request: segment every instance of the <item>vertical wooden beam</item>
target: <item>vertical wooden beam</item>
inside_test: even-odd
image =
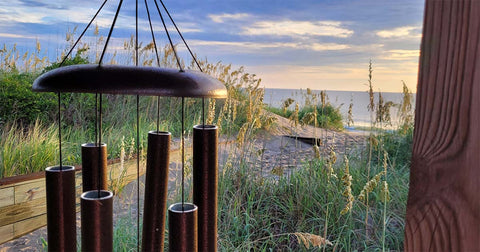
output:
[[[426,0],[416,105],[416,113],[410,185],[407,207],[405,238],[405,251],[480,251],[480,165],[480,0]]]

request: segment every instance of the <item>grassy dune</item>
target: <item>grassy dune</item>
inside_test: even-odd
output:
[[[404,90],[404,103],[397,105],[402,111],[399,129],[388,133],[380,129],[388,122],[390,106],[383,102],[369,105],[372,116],[372,131],[366,138],[366,147],[354,149],[346,155],[341,155],[334,149],[329,150],[327,155],[314,155],[303,162],[302,169],[296,170],[288,176],[261,177],[239,153],[247,153],[248,143],[255,140],[258,132],[267,131],[275,126],[274,120],[264,113],[263,94],[259,78],[245,72],[243,68],[236,69],[220,63],[212,64],[202,60],[203,71],[225,82],[228,92],[228,98],[224,100],[206,99],[206,122],[218,125],[223,137],[236,138],[235,149],[220,166],[222,170],[219,179],[218,245],[220,251],[311,251],[402,250],[405,209],[408,189],[409,166],[412,132],[412,108],[409,104],[410,90]],[[58,121],[56,121],[55,98],[46,94],[35,100],[41,102],[23,106],[37,94],[29,93],[27,86],[49,64],[41,55],[40,49],[35,53],[27,54],[23,62],[14,49],[4,49],[0,51],[0,86],[4,108],[0,117],[0,177],[4,177],[40,171],[46,167],[58,163],[57,136]],[[62,99],[62,124],[65,163],[80,164],[80,144],[94,139],[94,96],[82,94],[63,94]],[[109,148],[109,159],[136,152],[135,134],[136,120],[134,96],[106,96],[104,106],[104,127],[102,133]],[[180,101],[173,98],[142,97],[140,101],[140,152],[146,147],[146,133],[157,128],[173,132],[174,137],[180,136]],[[293,127],[299,127],[303,124],[333,128],[338,126],[324,112],[327,105],[321,102],[326,98],[311,96],[309,108],[303,112],[298,109],[275,111],[291,119]],[[129,250],[136,247],[136,240],[130,236],[135,233],[135,219],[122,218],[116,221],[115,232],[115,245],[118,250]],[[186,99],[186,130],[201,122],[202,100],[198,99]],[[167,46],[161,59],[166,67],[174,62]],[[151,64],[151,49],[146,45],[142,55],[144,64]],[[86,49],[71,60],[85,60],[89,53]],[[373,98],[371,74],[372,68],[370,64],[370,93]],[[31,111],[24,109],[29,106],[36,109]],[[161,110],[156,111],[159,103]]]

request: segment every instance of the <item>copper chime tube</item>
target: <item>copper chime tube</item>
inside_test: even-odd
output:
[[[165,220],[166,216],[167,208],[168,177],[169,157],[169,147],[171,136],[171,132],[150,131],[148,135],[148,141],[145,186],[144,209],[142,241],[142,251],[163,251],[164,247]]]
[[[47,221],[47,229],[48,251],[76,251],[76,222],[75,189],[75,170],[73,166],[61,166],[54,166],[46,168],[45,176],[46,184]]]
[[[169,220],[169,251],[174,252],[198,252],[197,241],[197,214],[198,210],[197,206],[191,203],[175,203],[170,206],[168,210]]]
[[[82,181],[83,193],[91,190],[107,190],[107,147],[105,143],[102,143],[100,146],[96,143],[86,143],[81,145],[82,159]]]
[[[218,173],[217,140],[218,138],[218,127],[214,125],[196,125],[193,129],[193,203],[198,206],[198,245],[199,251],[217,251],[217,195]]]
[[[113,193],[106,190],[91,190],[93,191],[84,192],[81,196],[81,246],[82,251],[87,251],[104,252],[113,251]]]

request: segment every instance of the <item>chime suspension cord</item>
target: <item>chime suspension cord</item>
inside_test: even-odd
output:
[[[157,115],[156,130],[158,134],[159,132],[159,127],[160,121],[159,123],[160,119],[159,120],[160,116],[160,96],[157,96]]]
[[[151,19],[150,13],[148,5],[147,0],[144,0],[145,5],[149,23],[150,30],[154,47],[156,58],[158,68],[159,66],[160,68],[160,58],[158,52],[156,41],[152,24]],[[159,128],[160,108],[160,96],[157,96],[157,116],[156,129],[157,133],[159,132]]]
[[[113,30],[121,8],[123,1],[124,0],[120,0],[119,4],[114,17],[112,24],[107,37],[104,47],[102,51],[102,53],[98,63],[100,65],[102,64],[103,58],[110,40]]]
[[[100,92],[99,96],[98,121],[98,155],[97,182],[97,193],[99,199],[100,197],[101,183],[102,179],[101,178],[102,174],[101,170],[103,157],[102,156],[101,146],[102,144],[102,95]]]
[[[62,145],[61,128],[61,94],[62,93],[58,92],[58,129],[59,147],[59,159],[60,171],[62,171]]]
[[[95,120],[94,135],[95,133],[94,140],[95,140],[94,142],[95,144],[98,143],[98,130],[97,132],[98,126],[98,106],[97,108],[98,102],[98,93],[95,93]]]
[[[202,127],[204,130],[205,126],[205,99],[206,98],[202,97]]]
[[[140,247],[140,239],[139,241],[140,233],[140,228],[139,230],[140,224],[140,179],[139,175],[140,169],[140,147],[139,126],[140,128],[139,121],[139,95],[137,95],[136,98],[136,119],[137,127],[136,138],[137,158],[137,251],[139,251]]]
[[[182,34],[178,28],[176,24],[170,14],[168,10],[164,4],[162,0],[160,0],[160,2],[162,5],[170,20],[174,26],[177,32],[181,38],[189,52],[196,64],[200,71],[203,72],[203,71],[200,65],[195,56],[188,45]],[[155,0],[156,5],[157,4],[157,0]],[[158,5],[157,6],[158,8]]]
[[[158,13],[160,17],[165,31],[172,49],[173,52],[175,56],[177,63],[178,66],[181,72],[183,72],[184,71],[181,64],[179,57],[174,46],[171,38],[167,28],[162,14],[161,13],[160,9],[156,0],[154,2],[156,6]]]
[[[139,175],[140,171],[140,140],[139,133],[140,135],[139,126],[140,128],[139,121],[139,96],[137,93],[136,98],[136,119],[137,129],[136,136],[137,158],[137,251],[140,251],[140,195],[140,179]],[[138,0],[136,0],[135,15],[135,34],[136,32],[135,39],[135,65],[137,66],[139,65],[138,42]]]
[[[181,102],[181,147],[182,155],[181,153],[182,163],[182,172],[181,191],[182,211],[184,211],[184,187],[184,177],[185,157],[185,152],[184,129],[184,97],[182,97]]]
[[[159,0],[163,8],[167,14],[169,18],[183,42],[192,58],[200,71],[201,72],[203,72],[203,70],[195,56],[184,38],[178,27],[169,12],[162,0]],[[206,98],[202,97],[202,127],[205,128],[205,114],[204,109],[205,103],[205,99]],[[170,40],[170,38],[169,33],[164,24],[165,29]],[[154,1],[158,10],[158,7],[157,0]],[[157,11],[160,13],[160,10]],[[162,21],[163,23],[163,19],[162,17]],[[177,61],[178,61],[178,57],[177,57]],[[176,54],[175,52],[176,57],[177,56]]]
[[[97,11],[93,17],[83,31],[79,37],[69,51],[65,56],[59,66],[60,68],[64,63],[66,59],[67,59],[81,39],[90,26],[97,16],[104,6],[108,0],[105,0],[101,6]]]

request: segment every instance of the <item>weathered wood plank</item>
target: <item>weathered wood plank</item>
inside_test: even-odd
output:
[[[405,232],[405,251],[480,251],[480,198],[477,194],[480,190],[480,38],[480,0],[427,0],[426,3],[416,103],[415,129],[414,136]]]
[[[14,228],[14,238],[17,238],[29,233],[33,230],[35,230],[44,226],[48,223],[47,222],[46,214],[42,214],[42,215],[27,219],[17,222],[13,224]]]
[[[0,179],[0,189],[8,187],[12,185],[12,184],[19,185],[20,185],[25,182],[28,183],[32,180],[34,179],[43,178],[44,176],[44,172],[35,172],[37,173],[25,174],[27,175],[22,175],[11,177],[4,178]]]
[[[14,237],[14,225],[12,224],[11,224],[4,226],[0,227],[0,244],[1,244],[13,239]]]
[[[19,185],[15,185],[14,190],[15,188],[15,204],[17,204],[28,201],[31,201],[35,199],[44,198],[46,197],[45,180],[41,178],[39,179],[32,180],[28,183],[23,182],[23,183]]]
[[[46,213],[46,202],[45,198],[42,198],[33,200],[0,208],[0,223],[2,223],[2,226],[10,224]]]
[[[15,203],[14,199],[15,201],[14,187],[9,187],[1,189],[0,190],[0,208],[5,206],[12,205]]]
[[[39,178],[39,174],[34,174],[29,180],[27,176],[21,176],[21,179],[11,178],[4,180],[0,183],[0,244],[19,237],[24,234],[29,233],[45,225],[46,225],[46,206],[45,183],[44,176]],[[111,184],[113,179],[126,184],[127,184],[137,179],[137,160],[128,160],[123,165],[124,172],[123,174],[119,163],[113,164],[109,161],[108,172]],[[80,196],[82,192],[82,176],[81,169],[77,169],[75,177],[76,183],[76,210],[80,212]],[[145,161],[140,162],[140,175],[145,174]]]

